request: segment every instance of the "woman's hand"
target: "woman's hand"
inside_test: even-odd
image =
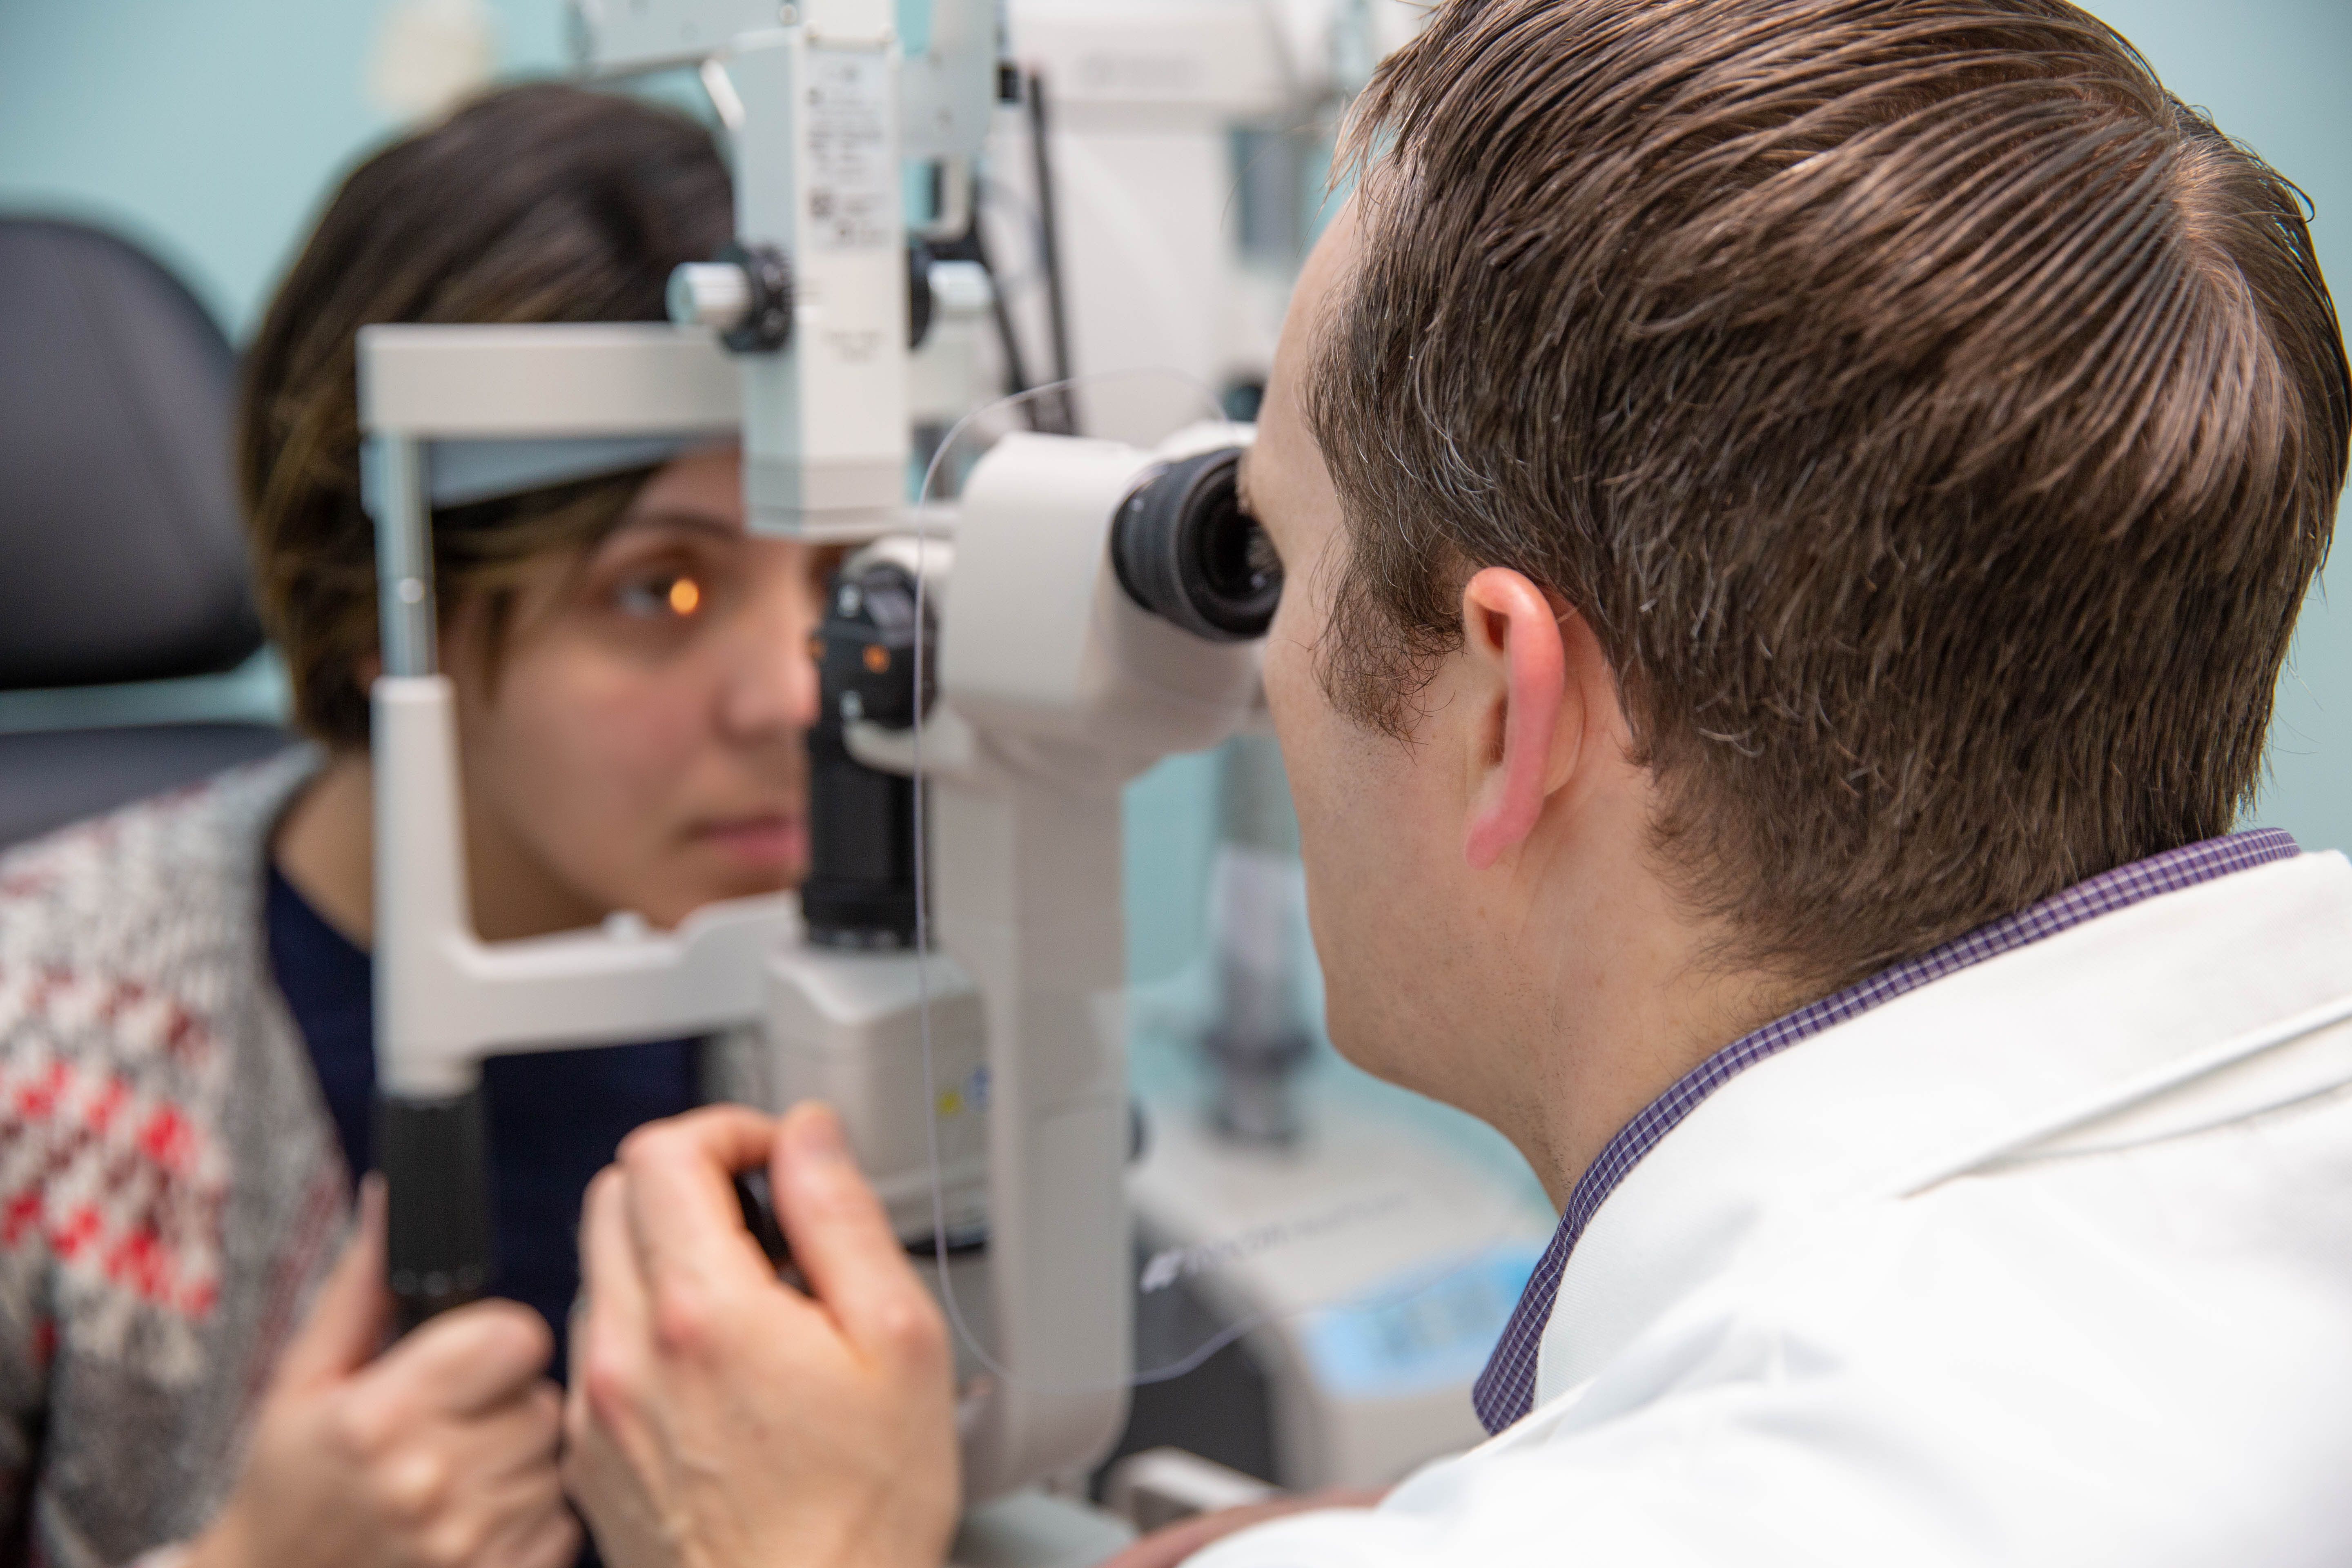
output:
[[[359,1226],[279,1366],[266,1397],[244,1475],[213,1527],[192,1546],[188,1568],[570,1568],[580,1546],[580,1529],[565,1505],[556,1468],[561,1394],[544,1375],[552,1339],[539,1316],[509,1301],[480,1302],[444,1314],[376,1357],[392,1316],[384,1279],[384,1205],[381,1180],[372,1177],[362,1192]]]
[[[589,1191],[581,1242],[588,1304],[575,1325],[564,1470],[573,1496],[614,1568],[940,1568],[953,1529],[959,1497],[951,1361],[943,1321],[850,1156],[831,1110],[807,1104],[778,1122],[740,1107],[713,1107],[635,1131]],[[810,1287],[807,1294],[783,1284],[743,1227],[730,1176],[767,1162],[780,1220]]]

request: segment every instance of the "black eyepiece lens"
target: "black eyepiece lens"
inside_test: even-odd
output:
[[[1111,549],[1118,577],[1135,603],[1179,626],[1211,641],[1244,641],[1263,636],[1278,604],[1282,581],[1279,563],[1261,526],[1241,508],[1234,486],[1241,449],[1230,447],[1181,460],[1157,471],[1122,504],[1115,522]]]
[[[1233,489],[1224,487],[1202,503],[1202,519],[1195,532],[1201,547],[1201,567],[1204,580],[1218,596],[1238,602],[1251,601],[1266,592],[1270,585],[1278,589],[1279,569],[1270,543],[1259,523],[1242,510]]]

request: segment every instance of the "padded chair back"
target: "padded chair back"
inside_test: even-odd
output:
[[[142,680],[229,669],[257,650],[263,638],[248,596],[230,447],[236,363],[228,341],[194,298],[153,259],[119,239],[82,226],[36,219],[0,219],[0,689],[21,689]]]
[[[183,285],[152,258],[113,236],[77,224],[37,218],[0,218],[0,690],[165,679],[229,670],[257,652],[263,637],[249,598],[230,449],[236,360],[226,336]],[[285,744],[275,728],[212,724],[0,736],[0,845]]]

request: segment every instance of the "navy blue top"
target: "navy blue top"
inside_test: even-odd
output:
[[[565,1373],[567,1315],[580,1282],[576,1235],[585,1187],[629,1131],[646,1121],[682,1112],[700,1103],[697,1041],[676,1041],[525,1054],[485,1063],[492,1230],[493,1292],[538,1309],[556,1336],[555,1376]],[[371,956],[328,924],[273,866],[266,892],[268,951],[276,979],[304,1038],[352,1171],[372,1169],[372,1110],[375,1081]]]

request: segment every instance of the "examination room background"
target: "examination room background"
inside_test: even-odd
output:
[[[398,124],[367,85],[388,18],[397,7],[433,8],[425,0],[0,0],[0,211],[65,215],[108,225],[158,251],[237,338],[245,338],[334,174]],[[2138,44],[2170,86],[2301,184],[2316,208],[2315,234],[2339,299],[2352,290],[2352,0],[2098,0],[2091,7]],[[2352,847],[2352,548],[2340,548],[2309,605],[2279,696],[2270,774],[2252,817],[2292,831],[2307,847]],[[1139,978],[1171,973],[1194,957],[1214,817],[1214,767],[1204,758],[1176,758],[1132,787],[1128,809],[1131,896],[1130,951]],[[269,710],[281,698],[274,670],[261,667],[162,693],[0,694],[0,728],[41,727],[136,702],[157,713]],[[566,61],[562,0],[488,0],[500,75],[558,73]]]

